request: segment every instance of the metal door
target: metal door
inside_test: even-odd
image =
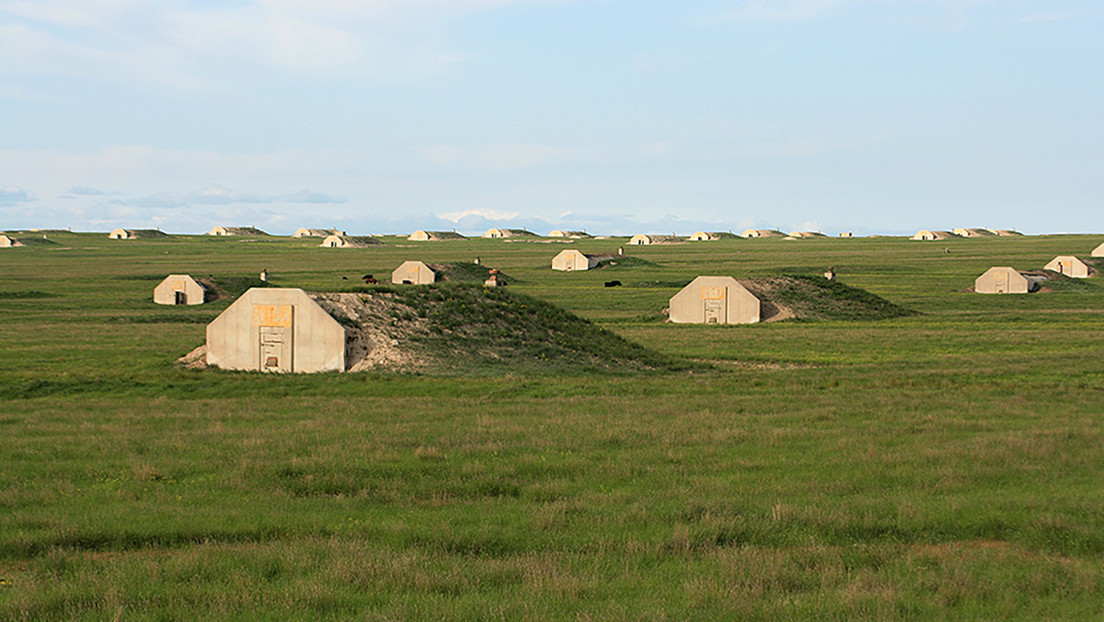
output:
[[[704,301],[705,324],[722,324],[727,323],[727,319],[726,315],[727,305],[725,300],[719,300],[709,299]]]
[[[704,323],[709,324],[723,324],[727,323],[727,287],[723,286],[706,286],[701,288],[700,295],[703,305]]]
[[[1009,285],[1009,275],[1006,273],[1000,273],[996,275],[995,284],[995,292],[999,294],[1007,293]]]
[[[292,358],[291,327],[277,327],[261,326],[259,330],[259,370],[266,372],[292,372]]]

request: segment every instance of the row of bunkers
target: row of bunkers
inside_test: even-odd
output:
[[[748,229],[740,233],[699,231],[687,236],[668,234],[638,234],[628,237],[628,245],[657,245],[735,239],[747,239],[772,238],[789,240],[827,238],[825,234],[815,231],[792,231],[787,233],[774,229]],[[296,238],[321,238],[320,246],[330,248],[365,248],[384,244],[378,238],[367,235],[352,236],[339,229],[299,228],[289,237]],[[524,229],[491,228],[479,237],[487,239],[538,239],[544,237],[558,239],[607,239],[626,236],[593,235],[583,230],[553,230],[546,237]],[[969,238],[1023,236],[1013,229],[957,228],[950,230],[920,230],[908,239],[926,241]],[[108,234],[109,239],[128,240],[167,238],[171,235],[158,229],[134,229],[116,228]],[[270,236],[266,232],[252,226],[216,226],[205,234],[210,236],[226,237]],[[465,240],[470,238],[455,231],[418,230],[406,237],[411,241],[444,241]],[[0,248],[23,246],[20,240],[8,235],[0,235]],[[851,232],[840,232],[839,238],[852,238]],[[1098,249],[1094,252],[1104,253],[1104,249]]]
[[[826,238],[826,234],[816,231],[792,231],[788,233],[773,229],[748,229],[739,234],[729,231],[718,232],[699,231],[685,237],[672,234],[635,234],[629,238],[629,245],[672,244],[686,242],[712,241],[737,238],[750,239],[764,238],[799,239]],[[299,228],[292,234],[293,238],[323,238],[322,246],[336,248],[354,248],[374,245],[380,243],[371,236],[350,236],[341,229]],[[1007,229],[957,228],[952,230],[921,230],[910,238],[914,240],[940,240],[963,238],[1018,236],[1023,234]],[[406,237],[412,241],[440,241],[463,240],[469,238],[455,231],[440,231],[418,230]],[[128,229],[118,228],[109,233],[109,239],[149,239],[169,236],[158,229]],[[520,239],[545,237],[525,229],[491,228],[480,237],[487,239]],[[254,227],[238,227],[216,226],[205,235],[219,237],[248,236],[268,236],[269,234]],[[553,230],[546,237],[564,239],[584,239],[593,238],[604,239],[616,236],[596,236],[583,231]],[[852,238],[851,232],[840,232],[839,238]]]
[[[1000,266],[992,267],[976,279],[974,289],[975,293],[992,294],[1024,294],[1036,291],[1049,279],[1048,272],[1054,272],[1070,278],[1089,278],[1095,271],[1086,263],[1074,255],[1056,256],[1040,270],[1021,271],[1008,266]],[[1104,243],[1093,251],[1092,256],[1104,256]]]
[[[351,348],[356,341],[348,339],[346,328],[307,293],[298,288],[252,288],[240,297],[209,324],[206,330],[206,364],[226,369],[249,371],[309,373],[331,371],[347,371],[352,360]],[[722,324],[755,323],[760,320],[760,301],[734,278],[725,276],[699,276],[670,299],[670,320],[677,323]],[[165,281],[181,276],[176,274]]]

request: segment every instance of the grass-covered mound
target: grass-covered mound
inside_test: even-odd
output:
[[[619,269],[639,267],[655,267],[659,264],[637,257],[629,256],[616,256],[604,260],[599,263],[596,269]]]
[[[763,320],[795,319],[806,320],[876,320],[915,315],[914,311],[894,304],[870,292],[819,276],[795,274],[776,277],[753,279],[741,282],[763,302]]]
[[[500,288],[490,288],[462,283],[366,289],[358,293],[318,294],[313,297],[347,328],[353,340],[364,345],[349,368],[354,371],[376,368],[398,368],[451,374],[490,371],[558,372],[563,371],[675,369],[687,367],[687,363],[644,348],[548,302]]]
[[[447,263],[428,264],[430,268],[436,272],[438,281],[457,283],[483,283],[489,276],[491,267],[470,262],[453,262]],[[498,271],[499,278],[504,280],[508,283],[514,281],[510,276]]]

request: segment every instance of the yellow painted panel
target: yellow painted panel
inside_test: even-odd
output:
[[[293,307],[290,305],[253,305],[253,326],[264,327],[292,327],[292,313]]]
[[[727,286],[709,286],[707,287],[701,287],[700,294],[701,299],[706,300],[725,300],[727,297]]]

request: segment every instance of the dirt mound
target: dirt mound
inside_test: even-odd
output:
[[[373,305],[383,305],[368,323],[356,320],[360,327],[352,330],[378,330],[399,342],[398,348],[411,355],[416,366],[441,372],[492,370],[534,371],[607,369],[612,370],[674,369],[686,367],[685,363],[630,342],[552,304],[501,288],[485,288],[478,284],[445,284],[409,287],[373,294]]]
[[[639,346],[549,303],[500,288],[464,283],[446,283],[421,286],[383,287],[354,292],[316,293],[309,295],[346,329],[346,371],[362,371],[375,369],[450,374],[513,371],[531,372],[609,370],[684,369],[693,365]],[[205,349],[201,346],[178,361],[187,368],[206,367]]]
[[[415,370],[426,367],[424,358],[403,345],[411,336],[426,333],[425,322],[411,315],[402,305],[393,301],[395,295],[389,292],[377,293],[326,293],[310,294],[312,298],[346,328],[346,367],[348,371],[362,371],[378,367],[408,370]]]
[[[483,283],[489,276],[491,267],[484,265],[466,262],[445,263],[428,264],[436,273],[438,282],[461,283]],[[504,280],[508,283],[517,281],[510,276],[498,271],[499,278]]]
[[[810,275],[787,275],[783,276],[741,280],[740,282],[761,301],[761,321],[768,322],[786,319],[817,320],[875,320],[914,315],[914,311],[901,307],[865,290],[846,285],[838,281]]]

